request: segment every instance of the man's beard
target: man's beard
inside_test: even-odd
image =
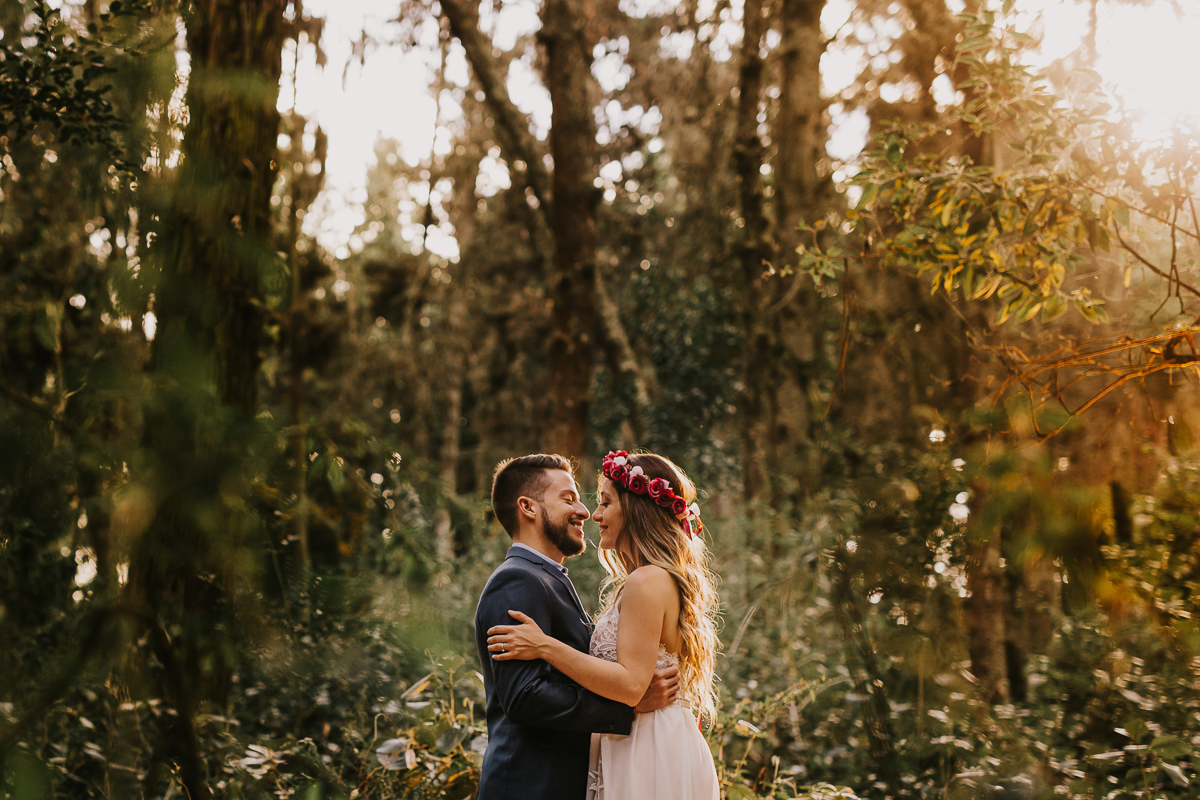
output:
[[[585,541],[581,537],[577,539],[573,537],[569,528],[568,520],[563,520],[556,524],[551,522],[543,508],[541,512],[544,533],[552,544],[566,557],[574,556],[583,552],[586,547]]]

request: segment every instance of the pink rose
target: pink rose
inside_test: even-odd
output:
[[[627,474],[627,469],[623,466],[614,466],[608,471],[608,475],[612,481],[619,483],[623,481]]]
[[[645,494],[648,490],[649,482],[643,473],[636,475],[632,475],[627,482],[626,487],[630,492],[637,494]]]
[[[671,504],[670,509],[673,514],[678,517],[685,515],[688,509],[688,505],[685,499],[681,497],[676,497]]]
[[[650,497],[657,499],[669,490],[669,482],[660,478],[654,478],[648,482],[648,493]]]

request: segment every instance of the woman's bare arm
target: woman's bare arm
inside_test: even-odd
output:
[[[585,654],[546,634],[526,615],[518,611],[510,611],[511,616],[523,623],[516,626],[497,626],[489,629],[489,648],[495,660],[540,658],[548,662],[580,685],[596,694],[634,706],[641,700],[653,676],[666,615],[677,593],[673,577],[660,567],[648,566],[634,571],[627,577],[621,596],[616,663]]]

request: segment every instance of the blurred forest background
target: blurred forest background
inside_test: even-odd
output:
[[[535,33],[499,42],[494,0],[396,0],[387,43],[364,36],[353,52],[366,60],[377,47],[430,48],[437,121],[432,152],[414,164],[397,141],[379,140],[349,246],[331,253],[305,223],[325,185],[329,137],[288,103],[301,56],[322,55],[323,24],[296,0],[87,0],[67,5],[5,0],[0,14],[0,797],[295,798],[472,797],[486,739],[470,622],[477,593],[509,543],[486,509],[491,470],[501,457],[548,449],[578,457],[585,491],[603,451],[638,446],[671,455],[697,479],[723,603],[720,717],[708,732],[728,798],[1200,798],[1193,753],[1200,742],[1198,362],[1198,135],[1184,123],[1147,142],[1094,72],[1096,20],[1127,1],[1087,0],[1092,28],[1078,51],[1035,71],[1013,0],[854,0],[844,26],[823,29],[827,0],[542,1]],[[848,161],[828,155],[838,118],[865,112],[872,143]],[[553,106],[548,127],[533,124],[509,88],[523,69]],[[823,54],[847,54],[858,75],[837,97],[821,92]],[[590,553],[569,565],[583,598],[594,598],[602,573]]]

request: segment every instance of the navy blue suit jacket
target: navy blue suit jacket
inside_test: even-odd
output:
[[[633,708],[587,691],[543,660],[493,661],[487,648],[487,629],[496,625],[517,623],[507,612],[515,609],[531,616],[545,633],[587,653],[592,626],[567,576],[529,551],[515,546],[509,550],[505,561],[493,572],[482,593],[475,617],[475,632],[486,694],[486,715],[489,737],[481,774],[479,800],[581,800],[585,797],[591,732],[629,734],[634,718]]]

